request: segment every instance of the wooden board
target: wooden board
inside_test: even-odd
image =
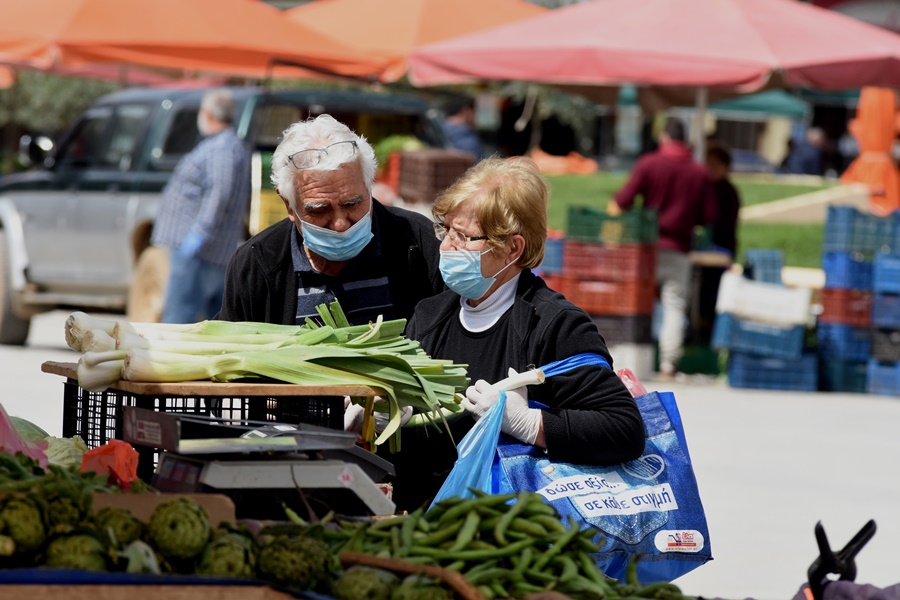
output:
[[[216,382],[206,380],[172,383],[152,383],[125,381],[120,381],[109,388],[137,395],[157,395],[199,397],[279,397],[302,396],[366,396],[387,395],[383,389],[357,385],[331,386],[305,385],[297,385],[286,383]],[[42,372],[58,375],[77,380],[77,363],[47,361],[42,364]]]

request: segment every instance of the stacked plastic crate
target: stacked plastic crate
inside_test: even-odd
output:
[[[731,387],[812,391],[818,388],[818,366],[816,354],[806,349],[806,332],[810,311],[811,290],[807,288],[790,288],[781,284],[780,269],[771,267],[771,260],[776,255],[759,253],[754,273],[767,281],[754,280],[734,272],[723,273],[716,305],[716,317],[711,344],[716,349],[728,351],[727,377]]]
[[[872,374],[882,372],[878,361],[870,358],[873,352],[873,316],[875,312],[875,298],[879,298],[879,323],[889,323],[890,318],[883,314],[886,301],[883,292],[874,292],[874,265],[890,263],[890,250],[896,247],[897,218],[877,216],[861,212],[852,206],[829,206],[823,240],[823,268],[825,275],[825,285],[821,295],[822,311],[818,318],[816,330],[821,364],[821,390],[831,391],[862,392],[872,391]],[[881,276],[879,289],[888,290],[894,285]]]
[[[655,212],[635,209],[614,218],[593,207],[571,206],[568,211],[565,233],[562,239],[549,238],[542,269],[550,286],[564,294],[568,299],[591,315],[604,338],[617,365],[628,366],[639,376],[648,376],[653,373],[654,351],[652,340],[652,317],[656,293],[656,273],[658,229]],[[560,265],[559,272],[552,273],[556,265]]]
[[[896,212],[892,220],[892,238],[890,244],[891,253],[880,253],[875,256],[873,263],[872,329],[871,356],[867,368],[868,383],[867,390],[872,393],[887,395],[900,395],[900,217]]]

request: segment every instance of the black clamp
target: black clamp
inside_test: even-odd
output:
[[[815,533],[820,553],[819,557],[812,563],[808,570],[809,589],[814,600],[822,600],[825,587],[829,580],[826,575],[833,574],[839,575],[839,580],[854,581],[857,573],[855,561],[855,557],[864,546],[873,536],[876,530],[875,520],[869,520],[840,552],[834,553],[831,549],[821,521],[817,522],[815,529]]]

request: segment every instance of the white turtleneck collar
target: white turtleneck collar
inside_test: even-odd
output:
[[[465,329],[471,332],[480,332],[488,329],[494,325],[500,318],[514,303],[516,289],[521,273],[496,289],[494,293],[476,307],[469,305],[466,298],[460,298],[461,308],[459,315],[460,321]]]

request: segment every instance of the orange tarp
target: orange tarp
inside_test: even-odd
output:
[[[406,74],[408,57],[412,50],[422,45],[490,28],[545,13],[546,8],[520,0],[317,0],[286,11],[287,18],[323,34],[340,34],[341,39],[354,46],[390,58],[391,65],[381,78],[385,81],[394,81]]]
[[[138,3],[119,0],[28,0],[28,2],[0,2],[0,63],[19,64],[39,68],[105,63],[129,64],[183,70],[223,73],[257,77],[266,77],[273,59],[302,64],[310,69],[356,76],[367,76],[379,73],[386,62],[371,52],[366,55],[335,38],[286,19],[281,11],[265,3],[253,0],[156,0]]]
[[[857,182],[869,185],[871,192],[870,205],[873,212],[882,215],[886,215],[900,208],[900,172],[890,153],[900,125],[900,115],[898,111],[897,94],[893,89],[872,87],[864,87],[861,91],[857,109],[857,118],[851,120],[848,127],[858,142],[860,153],[843,174],[841,180],[847,183]]]

